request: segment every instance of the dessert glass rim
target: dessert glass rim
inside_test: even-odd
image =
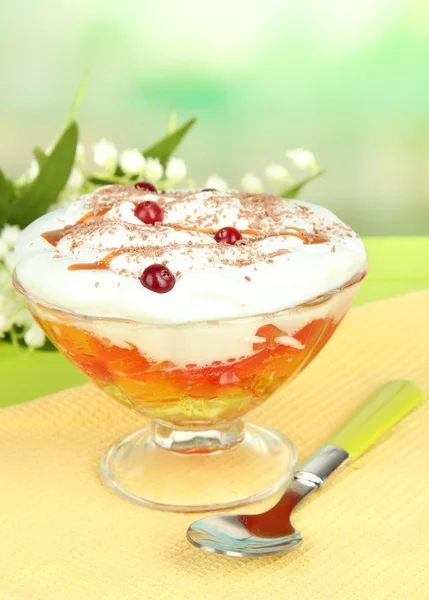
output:
[[[290,313],[299,312],[304,309],[323,304],[339,293],[347,288],[360,284],[367,274],[367,269],[358,272],[351,277],[343,286],[335,288],[315,298],[295,306],[282,309],[278,311],[238,317],[223,317],[216,319],[206,319],[175,324],[173,323],[162,323],[138,321],[122,317],[87,315],[68,310],[45,301],[29,293],[22,285],[19,280],[15,268],[12,274],[12,281],[15,289],[29,301],[36,304],[65,315],[78,318],[82,320],[105,322],[114,322],[131,323],[146,327],[175,328],[203,325],[214,325],[220,322],[241,323],[268,317],[271,315],[279,315]]]

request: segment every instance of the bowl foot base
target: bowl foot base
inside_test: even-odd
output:
[[[137,432],[111,447],[102,459],[101,468],[104,481],[113,490],[121,496],[137,504],[164,511],[188,512],[209,511],[260,501],[279,491],[288,481],[296,465],[297,457],[295,448],[288,438],[278,431],[245,424],[241,441],[229,448],[216,451],[178,451],[162,447],[154,441],[154,431],[149,428]]]

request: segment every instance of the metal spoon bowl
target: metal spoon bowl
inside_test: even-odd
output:
[[[295,473],[293,481],[277,504],[265,513],[250,515],[220,514],[201,519],[191,524],[187,532],[187,539],[194,545],[207,551],[236,557],[270,555],[295,550],[302,542],[302,534],[292,526],[290,519],[291,512],[301,500],[314,490],[319,488],[328,476],[347,462],[349,456],[343,449],[333,446],[325,446],[305,465],[305,469]]]
[[[259,537],[250,533],[242,524],[238,516],[234,515],[219,515],[198,520],[190,526],[187,532],[187,539],[194,545],[206,551],[236,557],[270,555],[293,550],[302,544],[302,535],[295,529],[293,534],[272,539]]]

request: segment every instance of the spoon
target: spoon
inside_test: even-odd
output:
[[[323,485],[328,478],[348,463],[357,459],[369,449],[385,433],[410,412],[423,399],[423,392],[415,383],[404,380],[388,382],[372,395],[369,399],[293,476],[293,480],[277,504],[266,512],[252,515],[226,514],[219,514],[203,518],[191,524],[187,532],[187,540],[200,549],[233,557],[264,556],[295,550],[302,542],[302,534],[292,526],[290,519],[291,513],[301,500]]]

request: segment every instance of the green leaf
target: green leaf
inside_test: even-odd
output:
[[[64,187],[70,175],[74,161],[78,138],[78,126],[73,122],[66,129],[50,154],[46,159],[37,177],[21,196],[10,205],[6,217],[6,221],[11,224],[15,224],[24,227],[45,213],[49,206],[53,204]]]
[[[166,136],[142,152],[145,158],[158,158],[163,166],[165,167],[169,159],[184,137],[195,123],[196,119],[194,118],[190,119],[181,127],[170,132],[169,131],[173,124],[176,124],[175,108],[172,108],[170,115],[168,126],[168,132]],[[119,177],[124,176],[124,172],[119,165],[115,171],[115,176]]]
[[[66,127],[72,123],[79,109],[82,102],[84,96],[86,92],[88,80],[88,73],[85,73],[82,78],[72,103],[72,105],[67,118],[66,123]]]
[[[285,198],[293,199],[296,198],[305,185],[318,178],[325,174],[327,170],[319,170],[305,178],[288,188],[282,191],[280,195]]]
[[[47,156],[43,150],[40,147],[36,146],[33,150],[33,154],[38,164],[40,170],[43,166],[46,160]]]
[[[8,208],[14,197],[14,192],[12,184],[9,180],[7,180],[2,170],[0,168],[0,228],[5,224]]]
[[[88,78],[88,74],[86,72],[82,78],[80,82],[69,112],[67,117],[62,131],[56,139],[55,144],[58,142],[64,133],[74,120],[78,110],[81,104],[86,91]]]
[[[187,121],[183,126],[163,138],[158,142],[151,146],[143,152],[145,158],[158,158],[164,167],[171,156],[184,137],[195,123],[197,119],[193,118]]]
[[[177,119],[178,117],[176,108],[173,105],[170,110],[170,112],[167,125],[167,134],[171,134],[175,132],[177,128]]]

